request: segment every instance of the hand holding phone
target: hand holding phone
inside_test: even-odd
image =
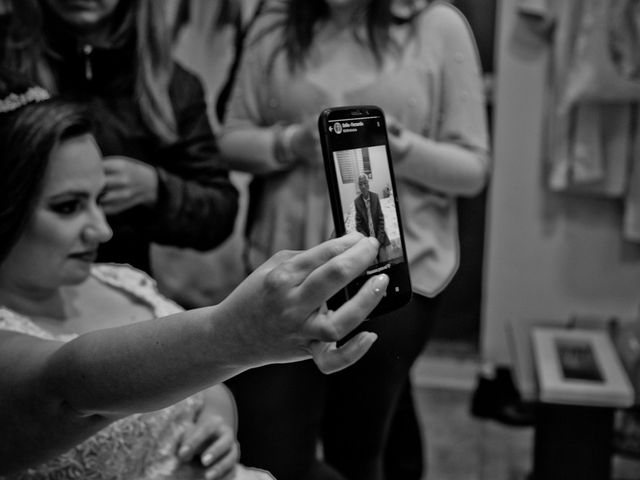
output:
[[[411,299],[411,286],[401,219],[385,118],[381,108],[374,106],[347,106],[327,109],[319,115],[318,126],[335,228],[337,237],[355,231],[376,238],[381,245],[375,263],[329,302],[329,307],[333,309],[353,296],[369,277],[382,273],[388,274],[390,280],[386,295],[370,316],[375,316],[399,308]]]

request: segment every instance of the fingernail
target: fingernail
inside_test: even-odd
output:
[[[381,274],[376,277],[373,282],[374,292],[377,295],[383,295],[386,291],[387,286],[389,281],[389,277],[385,274]]]
[[[207,467],[208,466],[212,463],[213,457],[214,456],[210,453],[206,453],[206,454],[202,456],[201,461],[203,466]]]
[[[376,248],[379,248],[380,245],[378,241],[375,237],[371,237],[371,235],[368,239],[372,245]]]
[[[218,472],[217,471],[215,468],[213,468],[206,472],[205,477],[207,480],[211,480],[217,477]]]
[[[378,336],[376,333],[370,332],[366,332],[366,336],[364,338],[363,336],[362,342],[364,343],[370,339],[372,344],[374,342],[377,340]]]
[[[181,447],[178,453],[179,457],[183,458],[188,456],[190,450],[189,446],[185,445]]]

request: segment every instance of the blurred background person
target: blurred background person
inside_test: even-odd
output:
[[[197,74],[203,81],[209,116],[214,136],[219,132],[220,120],[219,114],[223,111],[244,42],[244,37],[264,0],[220,0],[213,2],[209,0],[179,0],[188,4],[187,20],[181,24],[175,43],[175,58],[184,66]],[[241,259],[244,241],[243,237],[246,209],[246,193],[249,175],[243,172],[230,172],[230,179],[239,192],[238,213],[232,235],[214,249],[205,251],[154,244],[151,251],[153,272],[161,291],[188,308],[193,308],[219,302],[241,282],[245,275]]]
[[[250,35],[226,115],[220,146],[233,168],[252,173],[247,224],[246,264],[249,271],[278,249],[304,249],[329,237],[333,227],[316,127],[317,115],[327,106],[373,104],[382,107],[388,118],[389,135],[414,292],[413,301],[401,310],[375,319],[368,324],[381,338],[358,367],[325,380],[308,364],[273,366],[248,372],[229,382],[244,418],[253,420],[239,430],[244,459],[273,470],[280,478],[341,478],[335,470],[320,468],[315,455],[318,437],[323,437],[324,460],[349,479],[420,478],[422,449],[411,396],[409,369],[427,341],[437,309],[438,297],[456,271],[459,256],[456,203],[457,196],[473,196],[484,188],[489,170],[487,127],[478,54],[471,31],[460,12],[445,2],[393,2],[389,0],[327,0],[311,3],[300,0],[271,0]],[[387,451],[412,452],[408,461],[402,453],[384,458]],[[284,439],[264,446],[261,441],[266,438]]]

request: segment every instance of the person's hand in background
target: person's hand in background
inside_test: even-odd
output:
[[[386,121],[389,144],[393,161],[401,161],[407,154],[411,147],[411,139],[403,125],[393,116],[387,115],[386,117]]]
[[[101,203],[106,214],[117,214],[138,205],[152,206],[156,203],[158,192],[158,179],[157,172],[152,166],[129,157],[121,156],[106,156],[103,161],[104,170],[107,182],[105,192],[101,199]]]
[[[303,123],[291,125],[292,131],[290,142],[291,153],[300,161],[304,163],[315,164],[319,162],[322,163],[322,155],[319,135],[317,125],[317,119],[311,118]]]

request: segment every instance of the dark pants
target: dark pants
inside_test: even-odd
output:
[[[340,475],[325,464],[317,460],[317,447],[321,428],[326,378],[311,360],[292,364],[272,365],[249,370],[225,382],[233,393],[238,407],[238,440],[240,444],[242,463],[248,466],[259,467],[269,471],[279,480],[345,480]]]
[[[387,474],[390,480],[409,478],[400,472],[408,465],[421,465],[421,450],[420,433],[412,403],[409,371],[416,358],[424,348],[432,328],[437,300],[415,295],[406,307],[367,322],[362,328],[378,333],[378,339],[369,352],[356,365],[328,377],[327,397],[324,425],[324,451],[327,462],[351,480],[383,480]],[[406,454],[419,456],[412,459],[402,458]],[[394,465],[385,465],[385,460],[399,462]],[[393,418],[402,397],[402,407]],[[387,441],[394,443],[387,446]],[[389,456],[385,453],[390,448]]]
[[[389,480],[412,480],[405,474],[407,465],[415,470],[421,466],[421,440],[413,408],[408,372],[416,357],[424,347],[431,329],[436,301],[415,294],[412,302],[400,310],[366,322],[362,329],[374,331],[380,336],[370,351],[355,365],[335,374],[324,376],[311,361],[262,367],[248,371],[226,382],[236,398],[239,415],[238,439],[241,447],[241,460],[244,465],[269,469],[278,480],[334,480],[355,479],[384,480],[383,468],[387,436],[391,435],[386,468]],[[322,434],[326,463],[317,460],[317,445]],[[401,397],[401,407],[393,422],[396,428],[390,429],[395,410]]]
[[[384,461],[386,479],[391,480],[397,479],[408,480],[421,480],[426,470],[426,460],[423,456],[424,447],[423,436],[414,401],[411,382],[407,381],[400,395],[391,425],[385,450]]]

